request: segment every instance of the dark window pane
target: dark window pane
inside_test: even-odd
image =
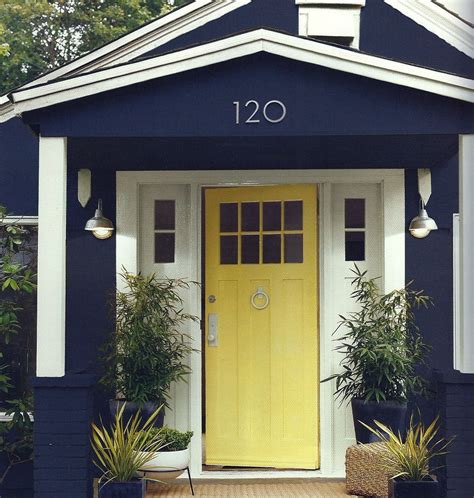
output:
[[[259,202],[249,202],[247,203],[242,203],[242,231],[259,231],[260,226],[259,211]]]
[[[155,200],[155,230],[175,230],[175,200]]]
[[[242,242],[242,249],[241,262],[244,264],[259,264],[259,235],[243,235],[241,240]]]
[[[175,259],[175,233],[155,233],[155,263],[174,263]]]
[[[284,259],[285,263],[303,263],[303,234],[286,234],[284,237],[285,242],[284,255],[285,253]]]
[[[281,202],[263,202],[263,231],[277,231],[281,230]]]
[[[303,230],[303,201],[288,201],[284,203],[284,226],[285,230]]]
[[[365,232],[345,232],[345,261],[365,261]]]
[[[263,263],[281,263],[281,235],[263,235]]]
[[[220,260],[221,264],[237,264],[238,260],[238,236],[220,236]]]
[[[365,228],[365,199],[345,199],[345,228]]]
[[[238,203],[224,203],[220,205],[220,232],[238,232]]]

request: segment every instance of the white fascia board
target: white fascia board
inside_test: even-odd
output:
[[[194,2],[145,25],[81,57],[26,84],[20,88],[26,88],[47,82],[67,75],[70,76],[129,61],[209,22],[219,18],[236,9],[248,4],[252,0],[195,0]]]
[[[365,6],[366,0],[295,0],[296,5],[310,5],[333,6],[361,6],[361,7]]]
[[[53,82],[49,84],[12,93],[16,114],[61,103],[154,79],[187,71],[254,54],[260,52],[265,52],[294,60],[316,65],[445,96],[469,102],[474,102],[474,81],[464,78],[345,49],[263,29],[254,31],[169,54],[89,74],[85,74],[66,80]]]
[[[414,21],[460,51],[472,58],[474,57],[474,29],[465,22],[430,0],[383,0],[389,5]]]

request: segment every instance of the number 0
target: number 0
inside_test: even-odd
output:
[[[274,124],[279,123],[285,119],[287,112],[286,106],[280,101],[276,100],[272,100],[267,103],[264,108],[263,111],[264,118],[269,122]],[[267,112],[269,107],[273,105],[275,106],[279,106],[281,110],[281,114],[279,118],[273,118],[269,117]]]

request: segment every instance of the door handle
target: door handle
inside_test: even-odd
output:
[[[215,313],[209,313],[208,318],[208,334],[207,338],[209,347],[218,347],[218,315]]]

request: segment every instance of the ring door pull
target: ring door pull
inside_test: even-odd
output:
[[[251,303],[254,308],[258,310],[263,310],[268,307],[270,300],[269,296],[265,292],[262,288],[258,288],[256,292],[251,296]],[[259,304],[255,301],[261,298],[263,299],[263,303]]]

